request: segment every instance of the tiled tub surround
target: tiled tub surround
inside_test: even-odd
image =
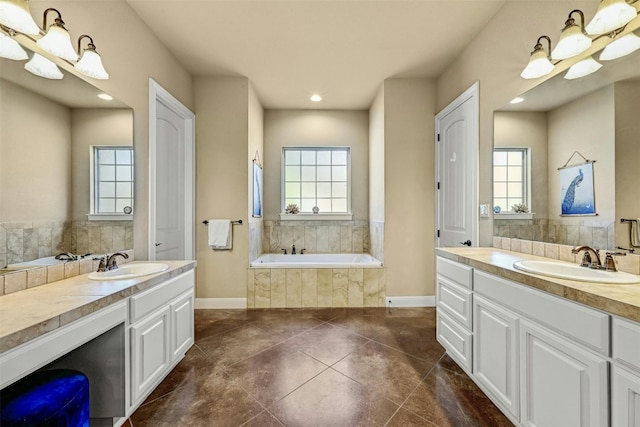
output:
[[[384,307],[386,291],[386,273],[384,268],[342,268],[338,269],[326,268],[309,269],[283,268],[248,268],[247,297],[247,308],[254,308],[349,307]]]
[[[129,221],[79,221],[67,222],[42,222],[0,223],[0,268],[10,264],[18,263],[55,255],[65,252],[82,254],[89,253],[104,253],[133,248],[133,223]]]
[[[0,295],[5,295],[51,283],[96,271],[98,267],[99,261],[90,258],[81,260],[74,261],[43,267],[38,267],[26,269],[0,275]],[[117,263],[121,264],[134,261],[134,250],[122,251],[127,253],[130,258],[126,259],[118,256]]]
[[[571,252],[575,245],[566,245],[511,238],[499,237],[493,237],[493,247],[510,251],[533,255],[558,260],[577,263],[582,259],[582,254],[576,255]],[[634,254],[628,254],[625,256],[613,256],[618,270],[633,274],[640,275],[640,255]],[[606,250],[599,250],[601,259],[604,260]]]
[[[569,245],[579,245],[584,244],[596,247],[614,247],[615,236],[614,227],[614,222],[610,220],[578,219],[574,218],[568,219],[533,219],[529,220],[511,219],[500,219],[494,218],[494,233],[495,237],[501,237]]]
[[[369,233],[369,221],[282,221],[264,221],[263,245],[262,249],[263,253],[281,253],[281,249],[290,250],[293,244],[298,250],[303,248],[310,253],[369,253],[370,244]]]
[[[513,266],[514,262],[524,260],[542,260],[546,259],[539,256],[485,247],[477,248],[440,248],[436,250],[437,255],[472,267],[505,279],[533,288],[621,317],[640,323],[640,284],[620,285],[584,282],[554,278],[530,274],[516,270]],[[638,257],[633,255],[633,264],[637,261]],[[629,258],[628,256],[619,259]]]

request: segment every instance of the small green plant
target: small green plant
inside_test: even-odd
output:
[[[286,206],[285,212],[289,214],[295,214],[299,213],[299,208],[296,203],[292,203]]]
[[[522,203],[518,203],[520,204],[515,204],[512,206],[512,210],[517,213],[528,213],[529,211],[529,210],[526,204]]]

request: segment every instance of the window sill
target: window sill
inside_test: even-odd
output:
[[[90,221],[133,221],[133,214],[126,215],[128,214],[87,214],[87,220]]]
[[[535,213],[521,213],[509,212],[507,213],[500,213],[494,214],[494,219],[515,220],[529,220],[534,218]]]
[[[349,221],[353,219],[353,213],[321,213],[317,214],[309,213],[302,213],[294,214],[280,213],[280,220],[285,221],[328,221],[347,220]]]

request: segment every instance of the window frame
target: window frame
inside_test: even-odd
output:
[[[351,157],[351,146],[283,146],[281,152],[281,205],[280,220],[352,220],[353,216],[352,209],[352,190]],[[347,159],[346,163],[347,169],[346,184],[347,182],[347,195],[346,200],[347,206],[347,212],[320,212],[317,214],[310,212],[302,212],[293,215],[285,213],[286,205],[286,196],[285,192],[286,180],[286,162],[285,157],[287,151],[311,151],[315,152],[322,151],[327,151],[332,152],[338,150],[346,152]],[[315,165],[317,168],[317,158]]]
[[[133,211],[130,215],[123,212],[97,212],[98,200],[100,192],[99,187],[100,181],[98,175],[98,162],[97,157],[100,150],[128,150],[131,152],[132,194],[131,198],[132,204],[131,208],[135,208],[135,159],[133,146],[117,145],[90,145],[90,169],[89,173],[90,203],[90,210],[86,217],[90,221],[133,221]]]
[[[506,146],[504,147],[494,147],[492,154],[493,157],[497,151],[509,153],[510,152],[518,152],[522,153],[523,159],[523,170],[522,174],[523,182],[522,186],[523,194],[522,201],[526,204],[530,211],[529,214],[533,214],[531,212],[531,149],[528,147]],[[496,199],[494,187],[496,182],[495,177],[495,162],[492,157],[492,210],[496,205]],[[498,214],[494,213],[494,215],[506,215],[514,214],[509,205],[507,211],[503,210]]]

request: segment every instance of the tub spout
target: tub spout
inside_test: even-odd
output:
[[[294,255],[296,254],[296,250],[295,245],[292,245],[292,247],[291,254]]]

